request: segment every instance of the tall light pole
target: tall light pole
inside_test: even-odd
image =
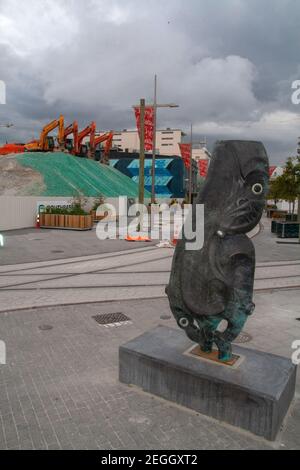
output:
[[[190,143],[190,152],[191,152],[190,156],[190,160],[189,177],[189,204],[193,203],[192,202],[192,164],[193,160],[192,156],[193,152],[192,153],[193,147],[193,124],[191,124]]]
[[[158,104],[157,101],[157,75],[155,75],[154,80],[154,88],[153,111],[153,131],[152,154],[152,164],[151,175],[152,179],[151,194],[151,204],[155,203],[155,169],[156,149],[156,139],[157,117],[157,108],[177,108],[180,106],[178,105],[173,103],[163,104]]]
[[[152,178],[151,195],[151,203],[154,204],[155,202],[155,170],[156,148],[156,129],[157,107],[157,76],[155,73],[154,82],[154,90],[153,111],[153,132],[152,153],[152,165],[151,174]]]
[[[298,193],[298,197],[297,204],[298,204],[297,211],[297,222],[300,224],[300,196]],[[297,167],[299,168],[300,166],[300,136],[298,139],[298,145],[297,149],[298,161]],[[298,170],[296,177],[297,177],[299,185],[300,183],[300,170]],[[300,225],[299,226],[299,238],[298,240],[300,244]]]

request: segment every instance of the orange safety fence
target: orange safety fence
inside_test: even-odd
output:
[[[0,155],[7,155],[13,153],[23,153],[25,150],[25,146],[21,144],[5,144],[4,146],[0,147]]]
[[[134,242],[135,241],[149,242],[152,240],[149,237],[143,236],[132,237],[128,235],[125,238],[126,241]]]

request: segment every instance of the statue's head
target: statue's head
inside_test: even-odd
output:
[[[232,141],[221,141],[216,144],[209,169],[206,183],[200,196],[200,202],[205,204],[205,217],[208,218],[209,224],[221,236],[237,233],[245,233],[253,229],[258,223],[262,215],[268,188],[269,171],[268,166],[268,158],[262,142],[242,141]]]

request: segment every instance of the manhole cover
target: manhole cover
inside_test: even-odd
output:
[[[64,253],[64,251],[62,250],[52,250],[51,253]]]
[[[251,335],[246,332],[241,332],[238,336],[233,342],[234,343],[245,343],[249,342],[253,339]]]
[[[53,328],[53,326],[49,325],[41,325],[40,324],[39,329],[43,331],[52,330]]]
[[[121,312],[115,312],[117,313],[112,313],[96,315],[91,318],[95,319],[97,323],[106,327],[116,326],[120,326],[126,324],[132,324],[131,319]]]

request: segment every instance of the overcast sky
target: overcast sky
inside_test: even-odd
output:
[[[300,107],[291,103],[291,85],[293,80],[300,79],[300,0],[25,0],[0,0],[0,78],[7,84],[7,105],[0,105],[0,122],[14,122],[14,129],[0,129],[0,140],[25,141],[37,136],[42,125],[63,113],[68,123],[77,118],[82,127],[95,119],[100,130],[133,128],[135,124],[131,106],[142,97],[152,101],[154,73],[158,75],[159,102],[178,102],[180,109],[159,110],[158,127],[180,127],[187,132],[192,121],[197,138],[206,136],[210,149],[215,139],[230,138],[263,140],[272,162],[277,164],[295,152],[300,129]]]

